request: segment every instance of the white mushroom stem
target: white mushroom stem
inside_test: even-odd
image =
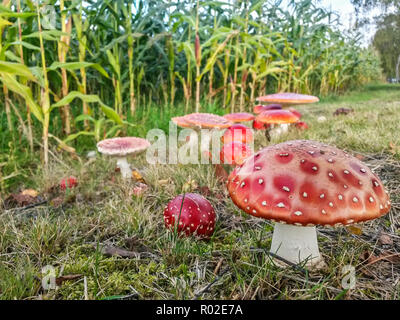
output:
[[[288,132],[289,126],[289,124],[281,124],[280,126],[282,134],[283,133],[284,133]]]
[[[272,138],[276,138],[283,134],[288,132],[289,124],[280,124],[276,126],[272,125],[271,124],[270,135]]]
[[[132,173],[131,169],[126,157],[120,157],[118,158],[117,159],[117,167],[120,169],[122,177],[125,179],[129,179],[131,177]]]
[[[319,252],[316,231],[316,227],[305,227],[286,224],[276,223],[274,229],[273,238],[272,236],[271,252],[295,264],[301,263],[307,260],[306,266],[314,266],[322,263],[322,258]]]

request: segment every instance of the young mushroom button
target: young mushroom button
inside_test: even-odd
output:
[[[209,201],[199,194],[191,193],[185,193],[187,194],[177,196],[168,203],[164,211],[164,220],[165,226],[173,231],[175,230],[182,235],[196,235],[200,237],[207,238],[211,236],[215,229],[215,223],[216,217],[215,212]]]
[[[332,226],[348,225],[374,219],[387,213],[390,209],[390,200],[381,180],[363,163],[356,158],[334,147],[316,141],[296,140],[283,143],[265,148],[246,159],[242,166],[238,167],[230,174],[227,187],[231,198],[236,205],[247,213],[258,217],[272,220],[278,222],[275,226],[272,240],[271,251],[294,263],[298,263],[306,259],[309,266],[317,264],[322,261],[318,248],[315,225]]]

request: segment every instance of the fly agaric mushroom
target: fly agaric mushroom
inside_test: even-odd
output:
[[[266,124],[260,121],[258,121],[255,119],[252,124],[252,128],[255,130],[266,130],[270,128],[270,125],[268,124]]]
[[[295,124],[296,128],[300,129],[301,130],[305,130],[309,129],[309,127],[306,122],[300,121]]]
[[[178,116],[180,117],[175,117],[171,118],[171,121],[177,125],[178,127],[185,128],[193,128],[193,125],[189,123],[185,120],[185,116]],[[190,140],[190,135],[187,135],[186,138],[186,142],[189,142]]]
[[[194,234],[206,238],[210,237],[213,234],[215,227],[216,216],[213,208],[209,201],[199,194],[191,193],[185,193],[187,194],[177,196],[168,203],[164,211],[164,218],[165,226],[173,231],[177,229],[177,232],[188,236]]]
[[[283,132],[287,132],[289,124],[297,122],[299,119],[297,116],[289,111],[285,110],[268,110],[270,111],[265,111],[259,114],[256,118],[257,121],[274,126],[272,125],[278,124],[280,125]],[[270,132],[267,130],[266,132],[267,140],[270,140],[270,135],[269,137]],[[275,133],[280,134],[280,130]]]
[[[254,120],[255,116],[249,113],[243,112],[241,113],[233,113],[224,115],[223,117],[228,120],[236,123],[239,122],[245,122]]]
[[[273,110],[277,110],[282,109],[282,105],[278,104],[271,104],[267,105],[258,105],[254,106],[253,111],[256,114],[258,114],[264,111]]]
[[[304,140],[295,140],[264,148],[246,160],[240,167],[236,167],[229,177],[227,187],[233,201],[236,205],[247,213],[261,218],[269,219],[276,222],[272,239],[271,251],[293,263],[299,263],[307,259],[307,266],[313,266],[323,262],[318,247],[315,225],[330,226],[338,226],[349,225],[374,219],[386,214],[390,209],[390,199],[381,181],[366,165],[356,158],[336,148],[319,142]]]
[[[244,125],[240,124],[235,124],[225,130],[224,134],[221,139],[224,144],[229,143],[227,142],[237,141],[245,143],[252,143],[253,141],[253,135],[252,130],[248,127]]]
[[[227,164],[236,166],[237,165],[241,165],[244,161],[246,159],[253,154],[253,150],[246,144],[238,141],[232,141],[223,145],[220,152],[220,160],[223,164]]]
[[[127,161],[127,156],[131,155],[135,155],[144,151],[150,146],[150,142],[146,139],[135,137],[119,137],[117,138],[105,139],[97,144],[98,151],[103,154],[118,158],[117,159],[117,165],[121,172],[123,178],[126,179],[130,178],[132,174],[129,164]]]
[[[192,126],[196,126],[200,128],[209,129],[222,129],[227,128],[233,125],[233,123],[227,119],[223,117],[214,114],[204,113],[191,113],[193,114],[189,114],[184,117],[186,122],[190,123]]]
[[[175,117],[171,118],[172,122],[173,122],[178,126],[182,128],[190,128],[193,126],[185,120],[185,116],[181,116],[179,117]]]
[[[289,108],[288,110],[294,114],[300,119],[302,116],[302,115],[297,109],[293,108]]]
[[[276,94],[265,95],[267,96],[262,96],[257,98],[258,101],[263,102],[275,103],[280,104],[284,106],[299,105],[305,104],[314,103],[319,101],[319,98],[314,96],[294,93],[274,93]]]
[[[68,176],[70,177],[64,178],[60,181],[60,189],[64,191],[64,190],[73,188],[77,186],[78,184],[77,178],[73,176]]]

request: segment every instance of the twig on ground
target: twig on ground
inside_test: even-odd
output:
[[[229,267],[226,267],[221,273],[221,274],[215,277],[215,279],[202,289],[196,293],[192,299],[192,300],[196,300],[200,298],[203,294],[209,291],[212,286],[216,283],[230,270]]]
[[[268,255],[272,256],[272,257],[285,263],[297,270],[301,272],[306,275],[308,275],[308,270],[301,267],[300,265],[296,264],[295,264],[276,254],[271,252],[266,249],[260,248],[250,247],[250,250],[253,251],[263,252],[267,254]]]

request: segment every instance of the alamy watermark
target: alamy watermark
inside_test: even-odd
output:
[[[42,268],[42,287],[43,289],[48,291],[50,290],[54,290],[57,288],[56,281],[56,269],[53,267],[55,266],[47,265]]]
[[[229,130],[225,140],[221,141],[226,129],[219,130],[215,129],[202,129],[196,130],[187,128],[183,129],[178,134],[177,125],[170,121],[168,134],[160,129],[152,129],[148,131],[146,138],[151,144],[146,153],[146,159],[149,164],[221,164],[228,160],[227,164],[231,164],[230,160],[243,156],[243,149],[231,147],[226,151],[230,152],[226,160],[221,155],[221,147],[225,141],[238,141],[245,142],[250,149],[254,151],[254,144],[253,140],[247,136],[254,133],[248,127],[248,134],[244,133],[242,129],[237,129]]]
[[[346,265],[341,269],[342,279],[341,284],[343,289],[354,289],[356,285],[356,278],[355,267],[351,265]]]

